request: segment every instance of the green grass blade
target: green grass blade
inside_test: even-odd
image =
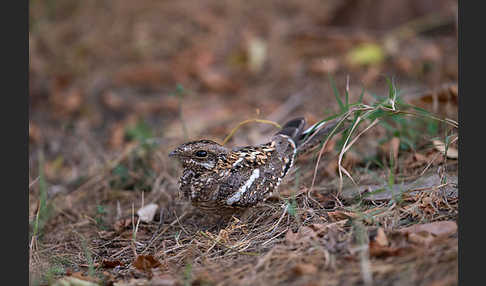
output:
[[[335,83],[334,79],[333,79],[332,75],[329,74],[329,79],[334,95],[335,96],[340,108],[341,112],[343,112],[345,111],[345,107],[341,99],[340,100],[340,95]]]

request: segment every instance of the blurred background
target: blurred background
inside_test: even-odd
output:
[[[405,101],[455,119],[457,115],[458,46],[457,41],[457,1],[441,0],[420,1],[416,0],[391,2],[386,0],[346,1],[170,1],[49,1],[29,1],[29,141],[31,181],[36,177],[38,151],[42,150],[53,169],[47,177],[63,186],[97,170],[107,160],[137,138],[156,138],[164,151],[187,139],[205,137],[222,140],[239,121],[256,117],[270,119],[282,124],[291,116],[305,116],[310,124],[339,111],[330,83],[330,74],[342,94],[349,81],[350,102],[354,102],[365,88],[364,102],[373,101],[372,95],[387,95],[386,77],[392,78]],[[271,126],[249,125],[236,133],[230,144],[258,144],[274,131]]]
[[[81,131],[101,135],[99,143],[109,148],[119,148],[122,144],[120,128],[135,121],[142,120],[152,126],[157,135],[172,137],[185,136],[179,117],[179,98],[175,94],[182,94],[182,113],[186,120],[187,136],[197,136],[202,133],[219,137],[227,128],[244,119],[255,116],[257,108],[262,118],[268,118],[281,106],[288,102],[288,113],[318,117],[337,106],[329,84],[328,74],[333,75],[340,90],[344,88],[348,75],[351,95],[358,96],[363,87],[370,92],[384,93],[386,86],[385,76],[392,77],[404,97],[457,80],[457,1],[440,0],[422,1],[314,1],[138,1],[134,3],[111,1],[30,1],[29,45],[30,53],[29,77],[30,99],[30,139],[33,144],[53,144]],[[284,118],[275,118],[281,123]]]
[[[175,194],[178,168],[165,157],[172,147],[189,139],[206,138],[220,141],[241,121],[251,118],[269,119],[282,124],[292,116],[305,116],[310,124],[340,111],[331,84],[331,77],[342,95],[348,86],[351,102],[356,101],[364,88],[364,103],[388,94],[387,76],[392,79],[404,101],[457,120],[458,40],[457,0],[427,0],[392,1],[382,0],[231,1],[209,0],[185,1],[31,0],[29,10],[29,147],[30,220],[36,215],[42,190],[35,184],[42,170],[45,177],[48,198],[73,194],[81,188],[96,190],[89,198],[63,198],[63,203],[77,210],[46,222],[46,227],[54,231],[77,212],[96,212],[95,206],[103,205],[114,215],[117,199],[124,211],[129,209],[134,197],[113,194],[112,190],[144,190],[163,189],[166,193]],[[227,145],[234,145],[261,143],[276,130],[270,125],[251,124],[241,128]],[[132,142],[142,142],[156,146],[150,158],[142,153],[129,157],[123,155]]]

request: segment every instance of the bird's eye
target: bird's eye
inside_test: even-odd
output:
[[[205,158],[207,156],[207,152],[203,150],[199,150],[195,152],[195,156],[201,158]]]

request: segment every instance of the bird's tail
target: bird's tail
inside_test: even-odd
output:
[[[295,143],[299,153],[304,153],[323,143],[332,132],[334,135],[350,126],[348,121],[341,118],[337,118],[332,120],[319,122],[311,126],[304,130],[306,123],[305,119],[301,117],[288,121],[275,135],[285,135],[291,138]]]

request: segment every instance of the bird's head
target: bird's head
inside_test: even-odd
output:
[[[228,152],[226,148],[215,142],[210,140],[199,140],[182,144],[179,146],[169,154],[169,157],[178,159],[182,164],[184,168],[188,167],[193,168],[197,168],[203,170],[211,170],[215,168],[217,164],[218,160],[221,156],[225,156]]]

